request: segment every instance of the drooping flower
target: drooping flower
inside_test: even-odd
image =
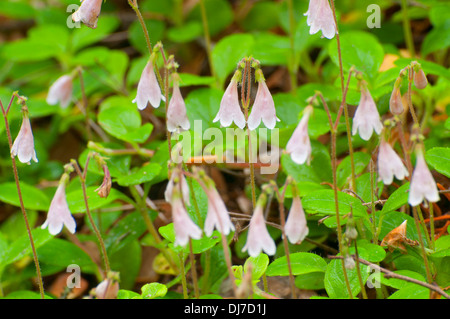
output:
[[[233,77],[230,82],[224,94],[220,103],[220,107],[218,113],[213,121],[214,122],[220,121],[220,124],[225,127],[229,127],[233,121],[239,128],[244,129],[246,122],[245,117],[242,111],[239,103],[238,92],[238,80],[241,73],[238,69]]]
[[[416,165],[412,175],[410,185],[409,196],[408,201],[411,206],[416,206],[420,204],[425,199],[431,202],[436,202],[440,200],[439,193],[437,188],[436,183],[426,163],[423,153],[422,147],[420,145],[416,151]]]
[[[427,86],[428,82],[427,78],[422,68],[418,66],[417,70],[414,71],[414,79],[413,77],[414,85],[419,89],[423,89]]]
[[[403,113],[404,112],[404,108],[402,100],[400,88],[398,87],[396,88],[394,88],[394,90],[392,92],[389,103],[390,111],[392,114],[399,115]]]
[[[95,289],[95,295],[96,299],[116,299],[119,289],[119,273],[115,272],[111,272],[106,276],[108,277],[101,282],[100,282]]]
[[[179,81],[177,73],[174,73],[173,76],[174,80],[173,85],[173,93],[168,106],[167,115],[167,129],[171,132],[175,132],[180,126],[184,130],[189,130],[190,126],[190,123],[186,113],[186,106],[183,98],[180,91],[179,85]]]
[[[211,236],[215,227],[222,235],[227,235],[235,229],[233,224],[229,216],[229,214],[225,204],[219,194],[214,185],[213,186],[211,182],[207,187],[205,191],[208,199],[208,208],[207,215],[204,226],[204,230],[207,237]]]
[[[337,30],[332,10],[328,1],[329,0],[310,0],[308,10],[305,14],[303,14],[307,16],[307,25],[310,26],[310,34],[314,34],[321,30],[323,36],[329,39],[333,38],[337,32]]]
[[[186,246],[189,241],[189,238],[196,239],[200,239],[202,236],[202,232],[200,228],[192,221],[188,214],[184,204],[178,192],[175,192],[175,194],[172,198],[172,217],[174,226],[175,236],[175,246]]]
[[[291,207],[285,226],[285,233],[290,242],[293,244],[300,242],[308,235],[309,231],[307,224],[304,210],[302,206],[301,200],[299,196],[294,196]]]
[[[34,146],[34,139],[30,122],[26,109],[24,112],[22,124],[18,134],[12,146],[11,151],[12,156],[18,156],[19,162],[30,164],[31,159],[38,163]]]
[[[265,200],[261,200],[261,197],[266,195],[263,194],[258,201],[255,208],[254,212],[250,221],[247,237],[247,241],[242,250],[242,252],[247,251],[251,257],[256,257],[263,251],[269,255],[274,255],[276,251],[276,245],[273,239],[268,232],[263,214],[263,209]]]
[[[189,241],[189,238],[198,239],[202,238],[202,230],[192,221],[187,212],[185,205],[189,203],[189,192],[186,180],[180,169],[176,168],[173,171],[165,192],[165,200],[170,203],[172,207],[172,217],[175,234],[175,246],[186,246]]]
[[[312,151],[311,146],[310,139],[308,133],[308,124],[309,118],[313,110],[312,106],[308,105],[304,111],[303,117],[294,131],[286,146],[286,151],[290,154],[293,161],[298,164],[310,163],[311,151]]]
[[[352,135],[354,135],[359,131],[360,137],[364,140],[369,140],[374,130],[378,134],[380,134],[383,127],[376,105],[370,93],[367,88],[363,85],[361,92],[361,98],[353,119]]]
[[[110,192],[112,184],[111,176],[108,168],[106,164],[103,164],[102,166],[104,173],[104,178],[101,185],[95,190],[98,194],[99,196],[103,198],[107,198]]]
[[[83,1],[77,11],[72,14],[73,21],[78,22],[82,22],[90,28],[95,29],[97,25],[98,18],[100,14],[102,2],[104,0],[83,0]]]
[[[63,75],[56,80],[51,86],[48,93],[46,100],[49,105],[54,105],[60,103],[61,108],[66,108],[70,104],[72,97],[73,85],[72,80],[73,80],[72,76],[68,75]]]
[[[44,223],[41,227],[43,229],[48,227],[50,234],[55,235],[61,232],[64,224],[71,234],[75,233],[76,226],[76,222],[69,209],[66,197],[65,189],[66,185],[65,181],[68,179],[68,175],[65,172],[61,179],[54,196],[51,202],[46,221]]]
[[[276,122],[280,120],[277,118],[276,113],[274,101],[272,96],[265,82],[264,77],[261,70],[259,68],[255,73],[258,83],[258,88],[253,106],[251,112],[250,116],[248,117],[247,124],[249,129],[252,130],[256,129],[262,121],[267,128],[272,129],[276,126]]]
[[[166,201],[170,203],[172,200],[174,189],[174,187],[178,187],[181,192],[183,200],[188,206],[190,203],[189,187],[186,180],[185,176],[184,176],[179,168],[174,168],[171,174],[164,194],[165,198]]]
[[[399,180],[403,180],[407,176],[409,175],[408,171],[401,159],[390,145],[389,143],[382,139],[380,143],[378,155],[378,170],[379,180],[382,180],[385,185],[389,185],[393,182],[394,176]]]
[[[132,102],[137,104],[138,109],[142,110],[146,108],[149,102],[154,108],[158,108],[160,104],[161,100],[165,101],[165,99],[161,92],[161,90],[156,77],[153,64],[154,57],[156,56],[152,55],[149,60],[142,72],[138,85],[136,98]]]

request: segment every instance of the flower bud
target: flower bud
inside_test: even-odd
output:
[[[427,86],[428,82],[427,78],[422,68],[418,67],[417,70],[414,70],[414,76],[413,81],[414,79],[414,85],[419,89],[423,89]]]
[[[399,115],[403,113],[404,112],[404,108],[401,95],[400,88],[398,87],[396,87],[392,92],[389,103],[390,112],[395,115]]]
[[[104,178],[102,183],[100,186],[100,187],[95,190],[98,194],[99,196],[103,198],[107,198],[110,192],[112,184],[111,177],[110,173],[106,164],[104,164],[102,165],[104,173]]]
[[[102,281],[95,289],[95,295],[96,299],[116,299],[119,289],[119,274],[115,272],[110,272],[107,277],[109,277],[108,278]]]

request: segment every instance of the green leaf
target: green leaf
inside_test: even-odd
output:
[[[405,184],[400,187],[391,194],[388,199],[384,204],[383,209],[382,207],[381,214],[383,215],[392,211],[396,210],[402,206],[408,203],[409,189],[409,182],[406,182]]]
[[[98,195],[95,191],[99,186],[91,186],[87,188],[86,193],[87,193],[89,209],[94,210],[105,206],[116,200],[122,200],[130,203],[131,201],[128,197],[116,189],[112,188],[107,198],[103,198]],[[86,208],[82,189],[78,189],[67,193],[66,197],[70,211],[73,213],[86,213]]]
[[[6,299],[41,299],[41,297],[40,293],[35,292],[27,290],[19,290],[21,291],[16,291],[12,292],[5,297],[3,298]],[[54,298],[46,294],[44,296],[45,299],[52,299]]]
[[[45,25],[43,26],[38,26],[29,30],[28,37],[20,40],[7,43],[2,49],[2,54],[4,58],[10,61],[23,62],[34,61],[38,61],[60,56],[65,52],[68,41],[69,34],[66,27],[55,25]],[[31,51],[34,54],[30,54]]]
[[[137,277],[141,268],[142,260],[142,250],[138,240],[134,240],[129,242],[121,248],[117,250],[112,254],[108,255],[110,260],[111,268],[120,273],[120,286],[123,289],[133,289],[135,285]]]
[[[259,278],[263,276],[266,271],[269,264],[269,258],[266,254],[262,253],[261,253],[256,257],[248,257],[244,265],[244,272],[248,272],[251,266],[252,277],[252,280],[259,280]]]
[[[274,34],[267,32],[257,33],[253,34],[254,38],[254,44],[252,50],[252,54],[259,60],[262,65],[288,65],[289,59],[291,54],[290,47],[290,42],[288,37]]]
[[[202,24],[198,21],[192,21],[184,24],[184,25],[177,27],[173,27],[168,30],[168,39],[174,42],[179,43],[184,43],[189,42],[201,36],[203,31]]]
[[[435,170],[444,175],[450,178],[450,148],[440,147],[434,147],[426,152],[425,156],[427,163],[428,163],[433,166]]]
[[[395,292],[387,298],[390,299],[429,299],[430,294],[430,290],[429,289],[419,285],[410,285]]]
[[[209,85],[213,84],[214,82],[214,78],[210,76],[199,76],[194,74],[186,73],[179,73],[180,79],[180,87],[192,86]]]
[[[142,299],[141,295],[133,291],[122,289],[118,290],[117,299]]]
[[[332,216],[336,214],[336,209],[334,195],[334,190],[320,190],[308,194],[303,197],[302,202],[304,209],[310,211],[308,212],[323,215],[332,215]],[[362,205],[360,200],[346,193],[338,192],[338,200],[339,214],[344,215],[353,212],[353,216],[358,217],[367,217],[367,209]]]
[[[141,292],[142,290],[141,296],[142,294],[143,299],[154,299],[158,297],[164,297],[166,294],[168,290],[166,285],[155,282],[153,283],[147,284],[143,286],[142,285]]]
[[[6,238],[10,241],[14,241],[18,239],[22,235],[26,234],[27,229],[25,223],[25,221],[21,212],[16,212],[11,215],[5,220],[0,224],[0,233]],[[35,228],[34,227],[38,218],[38,212],[30,210],[27,213],[28,222],[31,228]]]
[[[450,256],[450,235],[445,235],[447,236],[442,236],[438,238],[435,242],[435,252],[431,254],[434,257],[443,257]]]
[[[325,274],[324,282],[325,288],[329,297],[335,299],[349,298],[348,290],[345,282],[344,277],[342,261],[337,259],[333,259],[328,265]],[[353,269],[347,269],[347,274],[351,292],[354,298],[360,291],[361,287],[359,283],[358,275],[356,267]],[[361,276],[364,284],[368,278],[369,274],[368,269],[366,265],[360,264]]]
[[[206,88],[200,88],[189,93],[185,100],[187,115],[190,121],[191,127],[191,132],[198,126],[194,125],[196,122],[201,121],[201,125],[202,131],[198,133],[203,134],[203,131],[209,128],[214,127],[219,127],[219,123],[212,123],[219,110],[221,100],[223,95],[223,91],[218,89]]]
[[[341,188],[345,185],[349,183],[349,179],[351,179],[351,160],[350,156],[346,156],[339,164],[337,168],[337,182],[339,187]],[[371,158],[369,154],[361,152],[355,152],[353,157],[354,161],[355,175],[359,175],[367,166]]]
[[[104,241],[108,255],[112,255],[133,241],[137,239],[144,234],[147,229],[146,225],[140,212],[133,212],[120,219],[113,228],[109,230],[105,237]]]
[[[377,76],[379,68],[384,58],[384,49],[375,36],[369,33],[360,31],[349,31],[341,34],[340,36],[342,59],[343,69],[348,72],[353,65],[358,71],[362,72],[370,78],[373,79]],[[337,41],[330,41],[328,48],[329,53],[332,60],[338,67],[339,61],[337,46]]]
[[[417,284],[409,282],[405,280],[396,278],[385,278],[387,277],[383,273],[380,279],[382,284],[396,289],[400,289],[413,285],[413,286],[417,286]],[[426,282],[426,279],[420,274],[416,272],[409,270],[395,270],[397,271],[392,271],[396,274],[404,276],[415,279],[421,281]]]
[[[120,25],[120,21],[117,17],[113,16],[109,16],[102,14],[98,22],[96,29],[86,28],[88,27],[74,28],[73,30],[71,42],[72,48],[73,51],[77,51],[82,48],[95,43],[105,38],[115,30]]]
[[[143,165],[141,168],[135,167],[130,171],[128,175],[123,175],[114,180],[121,186],[131,186],[149,182],[155,178],[159,173],[161,169],[161,165],[154,163],[150,163],[146,165]]]
[[[235,70],[239,61],[247,56],[251,53],[255,41],[252,35],[243,33],[228,35],[217,42],[212,51],[212,61],[217,75],[222,85],[229,74],[234,70]]]
[[[20,182],[20,186],[24,205],[25,209],[47,211],[49,207],[50,203],[49,199],[44,192],[37,188],[27,184],[23,182]],[[16,184],[12,182],[8,182],[6,183],[0,184],[0,200],[7,203],[15,206],[20,207],[20,203],[18,194]]]
[[[325,272],[327,265],[323,258],[315,254],[311,253],[303,252],[296,253],[290,254],[291,267],[293,275],[298,275],[310,273],[315,272]],[[273,261],[268,267],[266,273],[267,276],[289,276],[289,272],[286,255]]]
[[[425,56],[430,53],[450,47],[450,20],[447,20],[444,24],[434,27],[430,32],[426,34],[423,43],[421,47],[422,55]]]
[[[131,99],[124,97],[111,97],[102,103],[98,117],[98,119],[100,126],[113,136],[119,139],[127,142],[144,143],[148,138],[152,131],[153,127],[149,122],[141,126],[141,116],[135,104],[131,103]]]
[[[278,24],[279,4],[271,1],[259,1],[254,4],[244,19],[242,19],[240,23],[245,31],[256,30],[268,30],[273,28],[277,26]]]
[[[368,261],[375,263],[383,261],[386,256],[386,251],[381,247],[379,245],[373,244],[364,239],[357,241],[358,249],[358,250],[361,248],[365,250],[365,254],[364,258]]]
[[[204,3],[208,25],[209,32],[212,37],[216,35],[227,27],[232,23],[234,17],[232,7],[228,1],[224,0],[205,0]],[[196,20],[201,22],[202,20],[200,5],[197,5],[191,12],[188,16],[188,21]]]
[[[325,273],[323,272],[314,272],[310,273],[302,274],[295,277],[295,286],[300,289],[309,290],[319,290],[324,289],[324,279]]]
[[[32,250],[29,239],[28,234],[24,234],[10,245],[2,260],[0,260],[0,267],[13,263],[26,256],[31,254]],[[38,228],[31,231],[33,238],[35,248],[37,249],[54,237],[49,233],[47,229],[42,229]]]
[[[90,257],[86,253],[86,252],[76,245],[68,241],[62,239],[56,238],[52,238],[47,242],[36,250],[39,257],[39,261],[46,265],[56,266],[65,268],[69,265],[74,264],[78,265],[85,273],[89,269],[94,272],[96,266]]]
[[[142,28],[140,22],[136,19],[130,26],[128,29],[128,35],[130,43],[142,54],[148,55],[149,52]],[[159,20],[146,18],[145,23],[146,27],[150,34],[150,39],[152,44],[155,44],[159,41],[163,40],[164,35],[165,31],[165,26],[164,22]]]

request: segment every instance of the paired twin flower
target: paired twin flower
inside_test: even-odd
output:
[[[270,129],[274,129],[277,121],[280,121],[277,117],[273,98],[268,88],[261,70],[257,68],[255,76],[258,83],[258,87],[251,113],[246,120],[239,103],[238,90],[238,84],[241,77],[241,71],[237,70],[233,76],[222,98],[218,113],[213,121],[214,122],[220,121],[220,124],[225,127],[229,126],[234,122],[239,128],[243,129],[247,122],[248,130],[254,130],[263,122],[266,127]]]
[[[172,205],[172,217],[175,234],[175,245],[186,246],[190,238],[199,240],[202,236],[202,231],[191,219],[186,209],[187,205],[190,205],[189,190],[187,182],[181,168],[174,168],[171,172],[171,176],[167,185],[165,193],[165,200]],[[211,236],[215,227],[222,235],[227,235],[235,229],[233,224],[230,219],[228,211],[223,201],[211,180],[205,178],[203,186],[208,200],[208,205],[207,216],[204,225],[204,231],[206,236]]]

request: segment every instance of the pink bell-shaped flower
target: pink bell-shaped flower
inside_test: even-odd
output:
[[[329,39],[333,38],[337,32],[337,30],[334,18],[333,13],[328,0],[310,0],[308,10],[305,14],[303,14],[307,16],[307,25],[310,26],[310,34],[314,34],[321,30],[323,36]]]
[[[138,109],[142,110],[146,108],[149,102],[154,108],[158,108],[160,104],[161,100],[165,101],[165,99],[161,92],[161,90],[154,70],[153,61],[156,56],[152,55],[149,60],[144,69],[142,73],[138,85],[136,98],[132,102],[137,104]]]
[[[172,207],[172,217],[175,234],[175,246],[186,246],[189,241],[189,238],[198,239],[202,238],[202,230],[191,220],[184,205],[189,205],[189,189],[185,178],[180,169],[176,168],[173,171],[165,192],[165,200],[170,203]]]
[[[72,80],[72,76],[68,75],[63,75],[56,80],[51,86],[48,93],[46,100],[49,105],[54,105],[60,103],[61,108],[66,108],[70,104],[72,97],[73,85]]]
[[[354,135],[359,131],[360,137],[364,140],[369,140],[374,130],[378,134],[380,134],[383,127],[376,105],[370,93],[367,88],[363,86],[361,91],[361,95],[360,102],[355,113],[353,120],[352,135]]]
[[[174,168],[171,175],[167,185],[166,188],[164,195],[165,196],[165,200],[170,203],[172,200],[174,189],[174,187],[178,187],[181,191],[182,197],[186,205],[190,205],[190,202],[189,187],[186,180],[185,176],[179,168]]]
[[[183,98],[180,91],[179,85],[178,74],[174,73],[173,76],[174,80],[173,85],[173,93],[168,106],[167,115],[167,129],[171,132],[175,132],[180,126],[184,130],[189,130],[190,126],[190,123],[186,113],[186,106]]]
[[[183,202],[177,190],[172,198],[172,217],[174,226],[175,236],[175,246],[186,246],[189,241],[189,238],[196,239],[200,239],[202,236],[202,232],[200,228],[192,221],[187,212]]]
[[[236,71],[227,88],[222,98],[220,105],[219,111],[215,118],[213,122],[219,121],[222,126],[226,127],[230,126],[233,121],[239,128],[244,129],[246,122],[245,117],[241,109],[239,102],[237,85],[241,73],[240,71]]]
[[[303,117],[294,131],[286,146],[286,151],[290,154],[293,161],[298,164],[310,163],[311,152],[312,152],[310,140],[308,133],[308,124],[309,118],[313,110],[312,106],[308,105],[304,111]]]
[[[269,255],[274,255],[276,251],[276,245],[273,239],[268,232],[263,214],[263,208],[265,200],[261,200],[261,196],[258,201],[250,222],[247,236],[247,240],[241,252],[247,251],[251,257],[256,257],[263,251]],[[265,198],[265,194],[260,195]]]
[[[410,185],[409,196],[408,201],[411,206],[416,206],[423,202],[424,198],[430,202],[436,202],[440,200],[439,193],[434,179],[426,163],[423,153],[422,147],[420,145],[416,151],[416,165],[412,175]]]
[[[225,204],[219,194],[214,185],[213,186],[211,181],[205,190],[208,200],[208,208],[207,215],[204,226],[204,230],[207,237],[211,236],[215,227],[222,235],[228,235],[230,232],[235,230],[234,226],[229,216],[229,214]]]
[[[19,162],[30,164],[31,159],[38,163],[34,146],[34,139],[30,122],[28,115],[28,111],[24,109],[24,112],[22,124],[18,134],[12,146],[11,151],[12,156],[18,156]]]
[[[304,238],[308,235],[309,231],[308,226],[307,228],[307,223],[304,210],[302,206],[301,200],[299,196],[295,196],[293,199],[292,204],[285,226],[285,233],[287,237],[292,244],[298,243],[304,240]]]
[[[378,155],[378,170],[379,180],[382,180],[385,185],[389,185],[393,182],[394,176],[399,180],[403,180],[407,176],[409,175],[407,168],[404,165],[401,159],[389,144],[383,138],[380,143]]]
[[[275,127],[277,121],[280,121],[277,117],[273,98],[265,82],[264,78],[260,69],[258,69],[255,73],[258,83],[258,88],[253,106],[251,112],[250,116],[248,117],[247,124],[249,129],[252,130],[256,129],[262,121],[267,128],[272,129]]]
[[[78,10],[72,14],[73,21],[78,22],[82,22],[90,28],[95,29],[97,26],[98,17],[99,17],[103,0],[83,0]]]
[[[60,233],[64,225],[72,234],[75,233],[76,223],[74,217],[72,216],[67,203],[65,189],[66,184],[65,180],[69,178],[66,172],[61,179],[54,196],[51,202],[46,221],[44,223],[41,227],[43,229],[47,227],[51,235],[56,235]]]

